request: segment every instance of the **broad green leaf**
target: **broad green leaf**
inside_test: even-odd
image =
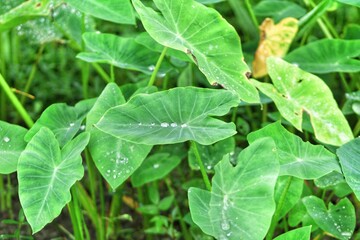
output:
[[[339,2],[346,4],[352,5],[358,7],[360,7],[360,3],[359,0],[336,0]]]
[[[264,138],[256,141],[241,152],[238,158],[238,164],[234,167],[229,161],[229,155],[225,156],[222,161],[215,166],[215,174],[212,180],[212,189],[210,193],[194,188],[189,188],[189,204],[193,220],[204,232],[218,239],[263,239],[267,232],[275,209],[274,194],[274,187],[278,175],[279,167],[277,160],[276,146],[270,138]]]
[[[280,176],[277,181],[276,183],[275,190],[275,201],[278,206],[279,201],[282,195],[282,194],[286,194],[284,200],[283,198],[283,202],[282,208],[276,211],[280,211],[279,220],[282,218],[294,207],[301,197],[301,196],[303,189],[304,181],[301,179],[296,178],[287,176]]]
[[[337,154],[339,158],[340,162],[346,181],[354,192],[357,198],[360,199],[360,138],[357,138],[353,140],[342,146],[337,150]]]
[[[95,32],[93,33],[84,33],[83,38],[86,46],[91,52],[83,52],[77,55],[78,58],[88,62],[92,62],[107,63],[121,68],[140,71],[149,74],[153,72],[156,62],[160,55],[157,53],[150,50],[139,44],[132,38],[119,37],[112,34],[100,34]],[[163,74],[171,68],[165,61],[160,68],[159,74]]]
[[[26,143],[23,139],[27,131],[28,130],[20,126],[1,121],[0,122],[0,174],[8,174],[16,171],[19,157],[21,153],[26,147]]]
[[[346,198],[342,199],[335,205],[329,202],[329,209],[327,209],[323,200],[314,196],[308,196],[303,199],[303,202],[306,208],[308,213],[313,219],[320,228],[325,231],[331,234],[339,239],[350,239],[353,233],[355,226],[355,212],[354,207],[350,201]]]
[[[254,86],[250,83],[246,76],[249,69],[244,61],[239,36],[233,27],[228,23],[224,19],[216,10],[207,7],[193,0],[170,0],[166,1],[158,0],[153,0],[161,14],[146,6],[139,0],[134,0],[133,3],[147,32],[158,42],[165,46],[179,50],[188,54],[203,73],[211,84],[219,83],[226,88],[238,94],[241,99],[247,102],[259,102],[259,98],[258,93]]]
[[[360,40],[353,40],[331,39],[323,39],[318,41],[317,41],[296,49],[290,53],[285,57],[285,60],[298,66],[302,69],[309,72],[314,73],[345,72],[356,72],[360,71],[360,60],[356,59],[360,54]]]
[[[308,142],[303,142],[301,138],[289,132],[283,127],[279,121],[278,121],[248,135],[248,139],[249,143],[264,137],[271,137],[274,141],[278,149],[280,166],[280,175],[288,175],[303,179],[317,179],[333,171],[341,172],[336,156],[321,145],[313,145]]]
[[[357,92],[346,93],[345,95],[347,100],[344,105],[342,110],[344,114],[350,114],[354,113],[360,116],[360,91],[355,91]]]
[[[297,203],[291,210],[288,215],[288,222],[289,226],[294,227],[298,226],[300,223],[304,221],[304,219],[309,218],[310,218],[307,213],[306,208],[301,200],[297,202]],[[315,222],[314,224],[316,225]],[[314,227],[313,228],[314,230]]]
[[[20,5],[14,8],[0,16],[0,32],[5,31],[23,23],[29,20],[42,16],[46,16],[50,15],[52,8],[59,2],[56,0],[29,0],[24,2]]]
[[[171,155],[168,153],[158,153],[153,155],[152,155],[146,159],[138,169],[132,174],[131,179],[132,184],[134,187],[138,187],[146,183],[161,179],[171,172],[176,166],[178,166],[181,161],[179,157],[175,155]]]
[[[59,141],[60,147],[64,146],[65,144],[73,138],[80,128],[84,116],[79,117],[75,108],[67,105],[63,103],[57,103],[51,105],[46,109],[43,112],[32,128],[26,134],[24,139],[28,142],[42,127],[46,127],[50,129],[54,133],[57,140]]]
[[[339,146],[353,139],[352,132],[347,121],[337,105],[334,99],[331,91],[325,83],[319,78],[311,74],[304,71],[299,68],[280,59],[272,57],[268,59],[268,67],[269,73],[274,85],[267,83],[263,83],[253,80],[255,85],[266,95],[273,99],[282,116],[301,131],[303,111],[310,115],[311,122],[315,133],[315,136],[318,140],[331,145]]]
[[[189,140],[193,140],[205,146],[229,137],[235,134],[235,127],[233,123],[227,123],[209,116],[221,116],[229,112],[230,108],[238,105],[238,97],[229,91],[223,90],[217,90],[189,87],[185,87],[149,94],[142,94],[134,96],[125,104],[109,109],[96,125],[100,130],[112,135],[132,142],[150,145],[179,143]]]
[[[315,185],[320,188],[326,188],[328,189],[337,185],[337,184],[344,183],[345,181],[343,174],[338,172],[333,172],[314,180]]]
[[[256,16],[265,17],[271,17],[276,22],[280,21],[282,19],[289,17],[298,18],[303,16],[306,12],[306,10],[297,4],[293,2],[280,0],[263,0],[258,3],[254,8],[254,12]]]
[[[72,185],[83,177],[84,171],[80,154],[86,146],[89,140],[89,133],[83,133],[70,142],[67,143],[61,151],[54,134],[47,128],[43,127],[32,138],[19,158],[18,169],[19,192],[20,202],[27,220],[31,226],[33,233],[40,231],[44,226],[50,222],[60,214],[62,209],[71,199],[70,189]]]
[[[201,145],[196,143],[201,159],[207,171],[213,171],[214,166],[222,159],[224,155],[228,154],[234,151],[235,147],[235,138],[231,137],[218,142],[213,145],[206,145],[208,146]],[[190,167],[193,169],[199,170],[200,168],[197,162],[197,160],[195,156],[193,148],[191,148],[188,152],[188,159]]]
[[[310,240],[311,238],[311,226],[305,226],[307,227],[298,228],[282,234],[274,239],[275,240]]]
[[[125,100],[118,86],[114,83],[109,83],[98,98],[94,106],[89,113],[87,117],[87,130],[89,130],[91,134],[90,142],[88,147],[94,162],[99,171],[112,188],[115,189],[131,176],[135,170],[139,167],[151,149],[151,146],[137,144],[128,142],[105,133],[93,127],[93,124],[95,124],[109,108],[119,105],[124,104]]]
[[[117,23],[128,24],[135,24],[135,16],[131,5],[130,0],[122,0],[118,1],[106,0],[64,0],[71,5],[83,12],[98,18]]]
[[[350,23],[346,25],[344,30],[343,37],[345,39],[351,40],[355,40],[360,39],[360,24]]]

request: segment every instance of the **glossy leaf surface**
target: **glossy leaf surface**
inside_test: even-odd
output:
[[[27,131],[28,130],[17,125],[7,123],[7,122],[0,121],[0,174],[8,174],[16,171],[17,167],[18,160],[21,153],[26,147],[26,143],[23,139]]]
[[[109,134],[103,132],[93,127],[93,124],[96,123],[109,108],[120,105],[125,103],[125,100],[118,86],[114,83],[110,83],[106,87],[98,98],[98,99],[94,106],[89,113],[87,117],[87,130],[89,130],[91,134],[90,142],[88,147],[95,164],[102,175],[114,190],[125,181],[141,164],[151,149],[151,146],[132,143],[115,137]]]
[[[99,129],[112,135],[132,142],[150,145],[176,143],[190,140],[194,140],[204,145],[208,145],[234,135],[236,133],[234,124],[221,121],[209,116],[221,116],[229,112],[231,107],[237,106],[239,100],[237,96],[229,91],[223,90],[216,90],[188,87],[183,88],[176,88],[166,91],[149,94],[141,94],[133,97],[125,104],[109,109],[96,125]]]
[[[136,9],[147,32],[157,41],[165,46],[179,50],[188,54],[189,56],[204,74],[211,84],[219,83],[228,89],[238,94],[241,99],[247,102],[259,102],[259,97],[257,91],[247,78],[245,73],[249,72],[249,68],[243,60],[243,56],[239,36],[233,27],[223,19],[219,13],[215,10],[207,7],[193,0],[171,0],[167,1],[157,0],[153,0],[161,14],[146,6],[139,0],[134,0],[133,2]]]
[[[357,198],[360,199],[360,138],[357,138],[342,146],[337,150],[337,154],[339,157],[340,162],[346,181],[354,192]]]
[[[335,155],[320,145],[314,145],[308,142],[303,142],[301,138],[289,132],[283,127],[279,121],[278,121],[248,135],[248,140],[250,143],[258,139],[265,137],[271,137],[274,141],[277,147],[279,155],[278,156],[280,164],[280,175],[289,175],[304,179],[317,179],[333,171],[341,172],[338,162]]]
[[[262,83],[254,80],[255,85],[266,95],[273,99],[282,116],[298,129],[301,131],[303,111],[310,115],[311,122],[317,139],[328,144],[339,146],[353,139],[352,132],[347,121],[337,105],[334,99],[331,91],[325,83],[319,78],[311,74],[304,71],[299,68],[280,59],[272,57],[268,59],[268,66],[269,74],[274,85],[267,83]]]
[[[212,180],[212,189],[210,193],[200,189],[192,188],[189,189],[189,200],[190,210],[194,221],[205,233],[213,236],[218,239],[263,239],[270,225],[271,219],[275,209],[274,194],[274,187],[278,175],[279,167],[276,157],[276,147],[273,141],[269,138],[264,138],[256,141],[241,152],[238,158],[238,163],[234,168],[229,161],[229,155],[225,156],[222,161],[215,166],[215,174]]]
[[[342,72],[356,72],[360,71],[360,60],[356,59],[360,54],[360,40],[353,40],[331,39],[325,39],[310,43],[291,52],[285,57],[285,60],[291,63],[298,65],[302,69],[309,72],[313,73],[317,73]]]
[[[34,233],[39,231],[61,213],[62,208],[71,200],[70,189],[75,182],[83,177],[84,171],[80,154],[86,146],[89,140],[89,134],[83,133],[67,144],[60,150],[59,144],[54,135],[48,128],[42,127],[35,135],[28,144],[19,159],[18,168],[19,193],[20,201],[26,217]]]
[[[107,0],[65,0],[70,4],[81,11],[92,16],[102,19],[117,23],[130,24],[135,24],[135,16],[131,5],[130,0],[121,0],[117,1]]]
[[[310,240],[311,238],[311,226],[305,226],[307,227],[298,228],[282,234],[274,239],[275,240]]]

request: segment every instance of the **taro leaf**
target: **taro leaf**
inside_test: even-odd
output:
[[[71,5],[83,12],[98,18],[117,23],[126,24],[135,24],[135,16],[131,5],[130,0],[122,0],[118,1],[108,0],[64,0]]]
[[[26,142],[23,140],[26,133],[27,129],[17,125],[7,123],[7,122],[0,121],[0,174],[7,174],[17,171],[17,166],[18,160],[21,153],[26,147]]]
[[[83,133],[70,142],[67,143],[61,151],[54,134],[47,128],[43,127],[32,138],[19,158],[18,169],[19,193],[20,201],[26,217],[34,233],[40,231],[46,224],[50,222],[59,215],[62,209],[71,199],[70,188],[75,182],[83,177],[84,171],[82,164],[81,153],[89,141],[89,133]]]
[[[347,99],[344,105],[342,110],[344,114],[350,114],[354,113],[360,116],[360,91],[355,91],[357,92],[346,93],[346,99]]]
[[[146,7],[138,0],[134,0],[133,3],[147,32],[158,42],[165,46],[179,50],[188,54],[203,73],[211,84],[219,83],[228,89],[238,94],[241,99],[247,102],[259,102],[259,98],[257,90],[248,80],[246,76],[249,69],[243,59],[240,40],[238,35],[234,28],[228,23],[224,19],[216,10],[207,7],[193,0],[153,0],[161,14],[155,12],[152,8]]]
[[[222,159],[224,155],[231,153],[235,148],[235,138],[231,137],[218,142],[213,145],[208,145],[206,146],[196,143],[201,159],[207,171],[212,171],[215,165]],[[197,162],[197,160],[195,156],[193,148],[191,148],[188,152],[188,159],[190,167],[193,169],[199,170],[200,168]]]
[[[341,172],[338,162],[335,155],[320,145],[313,145],[308,142],[303,142],[301,138],[289,132],[283,127],[279,121],[278,121],[248,135],[248,141],[250,143],[260,138],[267,137],[271,137],[274,141],[278,150],[278,156],[280,164],[280,175],[289,175],[304,179],[317,179],[333,171]]]
[[[234,124],[221,121],[209,116],[221,116],[229,112],[230,108],[238,105],[238,96],[226,90],[219,90],[190,87],[183,88],[176,88],[165,91],[149,94],[142,94],[134,96],[125,104],[109,109],[96,125],[100,130],[112,135],[132,142],[150,145],[179,143],[189,140],[193,140],[205,146],[229,137],[236,133]]]
[[[360,138],[357,138],[353,140],[342,146],[337,150],[337,154],[339,157],[340,162],[346,181],[354,192],[357,198],[360,199]]]
[[[84,33],[83,36],[86,46],[91,52],[82,52],[76,56],[84,61],[91,62],[108,63],[121,68],[140,71],[149,74],[151,74],[155,67],[156,62],[160,55],[146,48],[139,44],[132,38],[119,37],[112,34],[100,34],[93,32],[95,33]],[[165,62],[161,65],[159,73],[163,74],[170,70],[171,67]]]
[[[59,141],[60,147],[64,146],[65,144],[73,138],[80,128],[84,116],[79,117],[77,113],[75,108],[67,105],[63,103],[57,103],[53,104],[43,111],[40,117],[33,126],[28,132],[25,136],[25,141],[30,141],[33,136],[38,132],[40,128],[45,127],[49,128],[55,135],[56,139]]]
[[[125,103],[125,100],[118,86],[114,83],[110,83],[106,87],[98,98],[98,99],[94,106],[89,113],[87,117],[87,130],[90,130],[91,136],[88,148],[96,166],[102,175],[114,190],[125,181],[141,164],[151,149],[151,146],[137,144],[128,142],[105,133],[97,129],[92,127],[94,123],[96,123],[109,108]]]
[[[34,19],[41,16],[46,16],[50,15],[52,8],[59,2],[56,0],[30,0],[24,2],[20,5],[14,8],[0,16],[0,32],[5,31],[11,28],[26,22],[29,20]]]
[[[355,211],[351,201],[346,198],[342,199],[335,205],[329,202],[329,209],[327,209],[323,200],[314,196],[309,196],[302,199],[308,213],[322,230],[331,234],[340,239],[350,239],[353,233],[355,226]]]
[[[359,0],[336,0],[339,2],[346,4],[352,5],[358,7],[360,7],[360,3]]]
[[[290,17],[282,20],[282,21],[275,25],[273,20],[267,17],[263,22],[260,27],[260,42],[255,54],[255,58],[253,62],[253,76],[256,78],[265,76],[268,72],[267,68],[266,63],[267,58],[271,56],[282,57],[286,54],[289,48],[291,43],[297,32],[298,28],[298,20],[294,18]]]
[[[299,48],[289,53],[285,58],[285,60],[291,63],[298,65],[302,69],[309,72],[314,73],[320,73],[320,74],[332,72],[356,72],[360,71],[360,60],[354,58],[359,57],[360,53],[360,40],[353,40],[331,39],[323,39],[309,44]]]
[[[134,187],[138,187],[146,183],[161,179],[171,172],[174,168],[178,166],[181,161],[179,157],[175,155],[171,155],[168,153],[158,153],[153,155],[152,155],[145,160],[139,168],[135,171],[131,177],[131,182]]]
[[[297,4],[292,2],[280,0],[263,0],[258,3],[254,8],[254,12],[256,16],[267,17],[271,17],[276,22],[288,17],[298,18],[306,14],[306,10]]]
[[[289,239],[298,240],[310,240],[311,234],[311,226],[305,226],[307,227],[298,228],[282,234],[274,239],[275,240],[291,240]]]
[[[229,161],[229,155],[225,156],[222,161],[215,166],[215,174],[212,180],[212,191],[208,192],[194,188],[189,188],[189,204],[192,217],[194,221],[205,233],[213,236],[217,239],[263,239],[266,234],[271,222],[271,219],[275,209],[274,194],[274,188],[279,169],[275,144],[270,138],[264,138],[256,141],[241,152],[238,158],[238,163],[234,168]]]
[[[283,202],[281,209],[276,210],[280,212],[278,221],[279,220],[285,216],[296,204],[299,200],[301,196],[303,189],[304,181],[301,179],[296,178],[287,176],[280,176],[277,181],[276,183],[275,190],[275,201],[278,206],[279,201],[280,201],[282,194],[286,194],[284,200],[283,198]]]
[[[313,181],[318,188],[327,188],[327,189],[335,186],[341,183],[344,183],[345,181],[343,174],[338,172],[332,172]]]
[[[315,133],[315,136],[318,140],[331,145],[339,146],[353,139],[352,132],[349,125],[334,99],[331,91],[325,83],[319,78],[302,70],[301,69],[278,58],[271,57],[267,60],[269,73],[274,85],[267,83],[263,83],[253,80],[255,84],[263,93],[272,98],[283,117],[301,131],[303,110],[310,115],[311,122]]]

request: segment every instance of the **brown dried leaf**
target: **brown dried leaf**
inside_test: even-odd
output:
[[[271,56],[282,57],[286,54],[290,45],[298,30],[298,20],[294,18],[288,17],[290,18],[284,18],[282,21],[275,25],[273,20],[267,17],[263,22],[260,27],[260,40],[258,48],[255,54],[255,58],[253,62],[253,75],[255,78],[262,77],[267,75],[266,59]]]

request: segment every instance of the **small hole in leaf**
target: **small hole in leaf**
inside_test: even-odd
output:
[[[245,74],[248,79],[251,77],[252,73],[250,72],[246,72]]]
[[[42,4],[41,3],[37,3],[35,7],[40,7]]]
[[[298,112],[294,112],[295,115],[299,116],[299,113]]]
[[[300,83],[304,80],[302,79],[300,79],[296,82]]]

